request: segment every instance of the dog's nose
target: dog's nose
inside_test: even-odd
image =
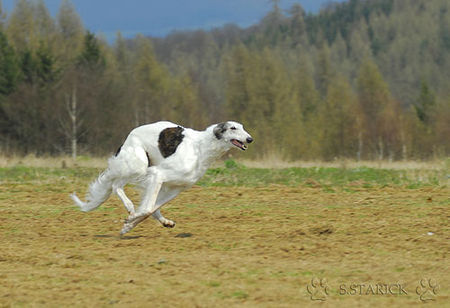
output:
[[[249,143],[253,142],[253,138],[249,137],[246,139],[247,143]]]

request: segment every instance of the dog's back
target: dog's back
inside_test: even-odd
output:
[[[129,148],[134,150],[137,149],[141,149],[145,150],[141,153],[135,153],[150,165],[159,165],[164,158],[159,146],[159,140],[162,132],[169,128],[175,128],[179,127],[178,125],[168,121],[162,121],[154,123],[140,126],[132,130],[122,146],[121,151]]]

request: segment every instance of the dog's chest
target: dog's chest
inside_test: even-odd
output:
[[[164,182],[168,183],[168,184],[177,186],[190,187],[196,183],[205,173],[207,169],[199,168],[186,168],[186,165],[178,169],[172,168],[165,173],[164,178],[165,178]]]
[[[184,140],[179,146],[176,152],[172,155],[164,159],[161,165],[166,182],[170,182],[175,185],[186,186],[191,186],[197,182],[205,173],[209,166],[207,157],[196,147],[191,144],[189,140]]]

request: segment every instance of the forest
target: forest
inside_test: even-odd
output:
[[[56,16],[51,16],[43,0],[17,0],[12,12],[5,12],[0,4],[0,155],[110,155],[116,150],[133,127],[159,120],[168,120],[197,130],[228,119],[242,122],[256,140],[247,154],[256,159],[274,155],[286,160],[332,160],[336,159],[379,160],[434,159],[450,155],[450,2],[445,0],[351,0],[341,3],[330,3],[317,14],[306,13],[298,3],[286,11],[281,9],[279,0],[272,0],[272,9],[255,25],[244,29],[232,24],[208,30],[174,32],[162,38],[139,36],[125,39],[119,31],[113,44],[86,29],[71,0],[63,0]]]

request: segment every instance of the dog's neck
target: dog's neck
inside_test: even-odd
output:
[[[231,149],[232,145],[228,143],[223,142],[223,140],[219,140],[214,134],[213,129],[214,126],[210,126],[205,130],[200,133],[204,136],[200,140],[200,150],[204,153],[205,165],[209,166],[223,155],[229,150]]]

